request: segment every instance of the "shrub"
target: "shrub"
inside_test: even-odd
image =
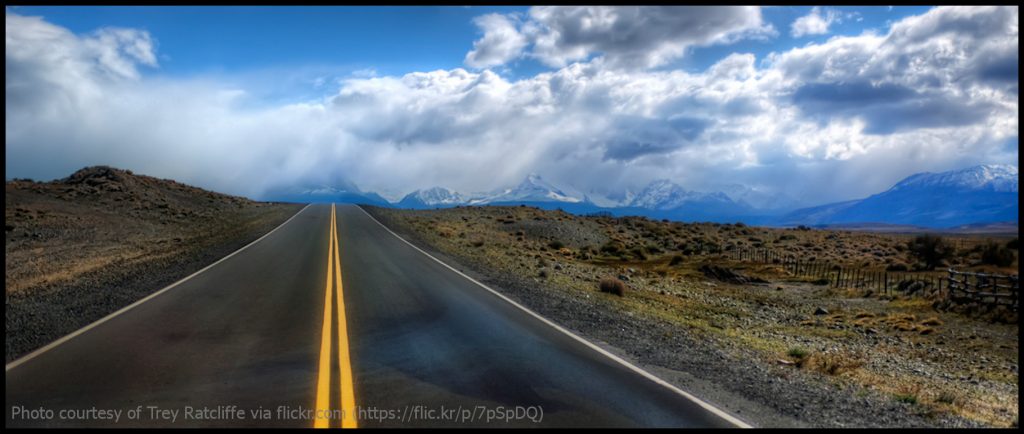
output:
[[[933,269],[943,261],[952,258],[955,252],[953,246],[947,243],[941,237],[934,235],[927,234],[918,236],[908,242],[907,247],[911,254],[925,264],[926,269]]]
[[[608,242],[601,247],[600,250],[603,253],[611,255],[617,255],[621,250],[621,246],[613,242]]]
[[[682,256],[678,255],[674,255],[671,259],[669,265],[671,266],[675,266],[680,264],[684,261],[683,260]]]
[[[981,253],[981,259],[982,263],[1002,267],[1007,267],[1012,264],[1015,256],[1013,252],[1004,245],[999,244],[995,242],[987,242]]]
[[[472,246],[475,247],[480,247],[484,245],[484,241],[482,240],[476,240],[472,242]]]
[[[611,277],[602,279],[599,283],[599,289],[601,292],[614,294],[620,296],[624,296],[626,291],[626,284],[620,280],[616,278],[609,278]]]
[[[565,247],[564,243],[559,240],[553,240],[547,245],[551,248],[555,250],[558,250],[564,247]]]
[[[1007,242],[1006,245],[1007,248],[1015,250],[1019,250],[1019,245],[1018,238],[1013,238],[1013,239]]]
[[[893,263],[891,264],[886,267],[886,271],[908,271],[908,267],[905,263]]]

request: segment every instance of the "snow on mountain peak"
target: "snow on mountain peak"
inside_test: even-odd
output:
[[[1017,192],[1019,187],[1018,178],[1018,168],[1012,165],[996,164],[980,165],[958,170],[936,173],[929,172],[919,173],[908,177],[898,183],[891,189],[892,191],[913,188],[949,188],[965,190],[987,190],[999,192]]]
[[[427,205],[457,205],[465,202],[465,200],[460,193],[442,187],[435,187],[427,189],[414,191],[411,195]]]
[[[666,179],[658,179],[650,183],[634,197],[630,204],[631,206],[652,209],[669,209],[678,207],[687,201],[696,198],[695,193],[686,190],[680,186]]]
[[[542,179],[541,176],[535,173],[530,173],[518,186],[512,189],[506,190],[502,193],[490,199],[491,202],[516,200],[521,201],[552,201],[576,203],[581,202],[581,199],[570,196],[556,187]]]

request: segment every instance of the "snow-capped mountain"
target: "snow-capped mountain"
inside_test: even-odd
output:
[[[866,198],[800,209],[777,217],[794,202],[788,196],[770,193],[740,185],[725,185],[720,192],[694,192],[665,179],[653,181],[637,193],[626,191],[616,198],[608,198],[606,205],[598,206],[585,195],[570,194],[546,181],[536,174],[530,174],[515,187],[468,195],[441,187],[413,191],[394,204],[399,207],[421,209],[473,205],[503,205],[522,204],[583,214],[606,212],[615,215],[639,215],[685,221],[747,222],[753,224],[832,224],[877,223],[939,227],[1018,221],[1018,167],[1010,165],[983,165],[948,172],[915,174],[904,179],[886,191]],[[364,192],[350,182],[342,180],[330,184],[270,191],[263,199],[299,202],[344,202],[388,206],[393,205],[376,193]]]
[[[385,199],[374,192],[363,192],[354,184],[346,180],[340,180],[329,185],[323,184],[269,189],[263,195],[262,200],[304,203],[350,203],[365,204],[388,207],[392,205]]]
[[[901,181],[892,187],[888,192],[893,192],[905,189],[950,189],[970,191],[1018,192],[1018,167],[1010,165],[980,165],[964,169],[938,173],[925,172],[913,175]]]
[[[622,210],[623,214],[629,213],[643,215],[654,218],[665,218],[688,221],[734,221],[739,217],[752,216],[757,212],[744,203],[735,201],[722,192],[701,192],[688,190],[668,180],[660,179],[652,182],[632,197]]]
[[[687,204],[703,202],[733,203],[731,199],[721,192],[705,193],[687,190],[676,184],[666,179],[654,180],[637,194],[628,205],[634,207],[656,210],[666,210],[675,209]]]
[[[457,192],[443,187],[434,187],[423,190],[417,190],[407,195],[400,201],[396,203],[396,206],[415,209],[449,207],[461,205],[467,203],[467,199]]]
[[[884,192],[863,199],[830,204],[797,210],[785,216],[781,222],[792,224],[828,224],[873,223],[902,224],[930,227],[951,227],[978,223],[1015,222],[1019,221],[1018,196],[1018,167],[1007,165],[981,165],[959,170],[937,173],[919,173],[906,178]]]
[[[548,202],[581,203],[583,199],[572,197],[551,184],[545,181],[537,174],[531,173],[516,187],[499,190],[490,194],[474,197],[467,202],[472,205],[494,203],[517,202]]]
[[[756,209],[770,211],[776,211],[778,212],[795,209],[797,205],[797,201],[792,197],[783,193],[771,193],[757,188],[753,188],[740,184],[730,184],[719,187],[718,190],[721,191],[734,201],[745,203]]]

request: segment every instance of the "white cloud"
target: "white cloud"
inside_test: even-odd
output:
[[[1005,144],[1017,136],[1017,9],[941,8],[895,23],[888,34],[839,37],[772,55],[760,62],[751,54],[735,52],[703,71],[629,69],[614,64],[630,57],[631,50],[605,51],[605,55],[513,81],[491,71],[441,70],[393,76],[353,73],[328,95],[298,104],[249,104],[257,91],[209,78],[152,78],[141,72],[155,64],[152,38],[138,29],[111,37],[106,29],[80,36],[40,19],[7,14],[6,77],[6,169],[9,177],[60,178],[87,164],[110,164],[219,190],[258,197],[269,188],[350,180],[366,190],[400,192],[440,185],[463,191],[487,190],[517,182],[527,173],[537,172],[553,183],[594,196],[614,196],[658,178],[668,178],[695,190],[730,181],[781,191],[811,202],[851,198],[877,192],[913,171],[940,170],[981,162],[1014,163],[1018,153]]]
[[[466,64],[473,67],[488,67],[502,64],[521,55],[529,43],[533,45],[528,54],[549,66],[560,67],[598,55],[604,56],[608,67],[636,69],[659,66],[681,57],[689,47],[731,42],[745,37],[763,37],[774,33],[774,29],[763,21],[758,7],[715,7],[711,6],[663,7],[616,7],[598,6],[582,7],[545,6],[530,8],[528,19],[516,28],[511,17],[497,14],[486,15],[478,19],[477,24],[486,31],[484,37],[474,43],[474,50],[466,55]]]
[[[838,20],[839,16],[835,11],[831,9],[827,10],[823,16],[819,7],[815,6],[808,15],[800,17],[793,22],[791,26],[791,35],[794,37],[801,37],[807,35],[816,35],[827,34],[832,23]]]
[[[480,68],[498,66],[520,56],[527,43],[526,37],[519,33],[512,19],[508,16],[494,13],[481,16],[474,19],[475,24],[485,32],[483,38],[473,43],[474,49],[465,56],[465,63],[471,67]]]

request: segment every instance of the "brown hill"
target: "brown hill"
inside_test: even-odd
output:
[[[5,272],[7,343],[8,359],[72,331],[199,269],[267,232],[295,213],[302,206],[291,204],[267,203],[208,191],[171,180],[160,179],[105,166],[83,168],[66,178],[47,182],[17,179],[5,183]]]

